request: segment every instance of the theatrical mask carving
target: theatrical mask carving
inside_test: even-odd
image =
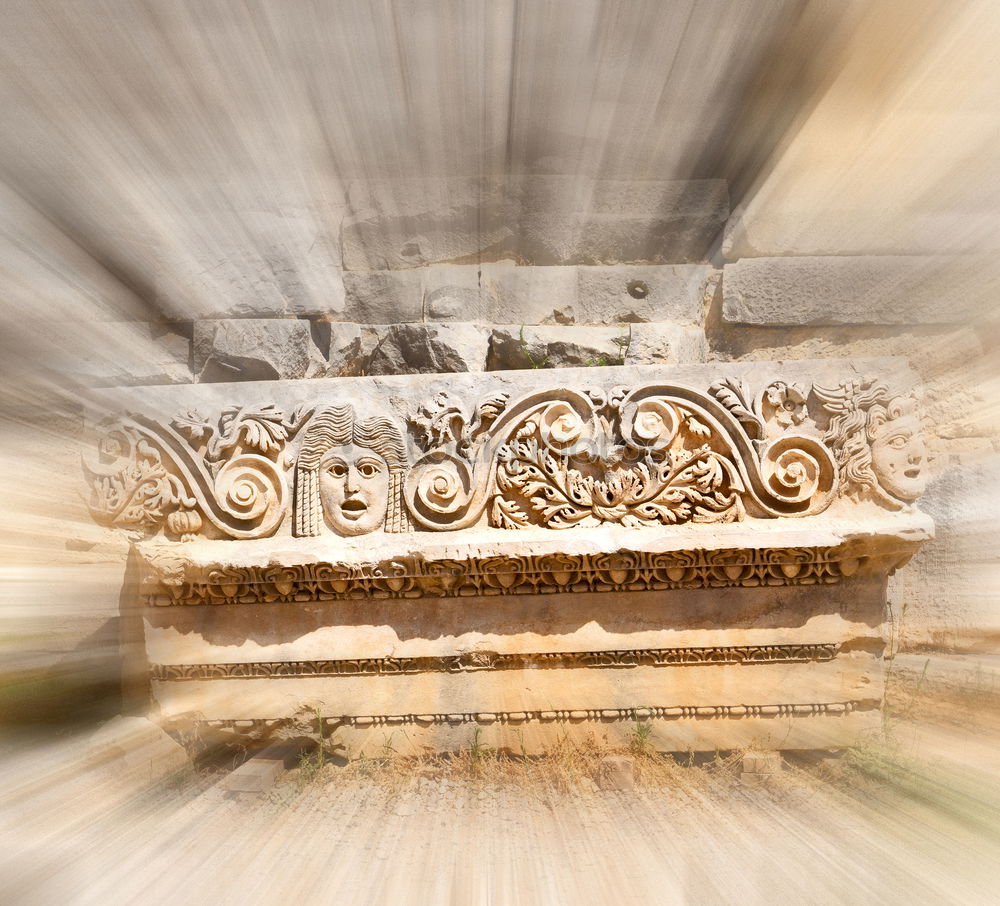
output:
[[[844,383],[835,388],[814,387],[814,391],[831,417],[825,440],[834,452],[848,493],[856,497],[869,496],[889,505],[910,504],[922,494],[926,485],[925,461],[927,456],[913,397],[893,395],[883,383],[856,380]]]
[[[401,434],[387,418],[373,418],[360,423],[355,418],[353,407],[347,405],[329,408],[315,416],[306,432],[296,466],[296,494],[295,533],[299,536],[318,536],[323,522],[335,533],[346,536],[361,535],[381,529],[390,532],[407,531],[409,526],[402,500],[402,485],[406,469],[406,455]]]
[[[325,517],[331,528],[343,535],[364,534],[382,527],[385,520],[389,497],[389,469],[386,460],[370,449],[353,444],[331,447],[319,462],[319,491]]]

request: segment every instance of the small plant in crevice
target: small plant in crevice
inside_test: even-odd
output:
[[[628,743],[628,747],[631,753],[638,756],[654,755],[655,751],[652,741],[652,736],[653,728],[652,724],[644,720],[637,715],[634,727],[630,733]]]
[[[324,767],[329,761],[329,755],[331,751],[324,734],[324,721],[319,709],[315,709],[314,713],[317,727],[317,747],[311,750],[300,752],[298,761],[299,773],[297,779],[297,784],[300,790],[317,779],[322,772]]]
[[[496,751],[493,747],[483,744],[480,740],[482,728],[478,726],[474,730],[472,743],[469,749],[469,753],[474,762],[479,762],[496,755]]]
[[[631,346],[632,338],[632,325],[629,323],[621,326],[627,326],[628,330],[627,336],[621,336],[613,338],[612,341],[618,348],[618,354],[613,359],[603,355],[589,360],[585,363],[585,367],[597,367],[620,366],[624,365]]]
[[[519,339],[519,346],[522,353],[529,363],[531,369],[536,369],[544,368],[550,357],[548,354],[539,360],[535,359],[524,336],[524,324],[520,326]]]

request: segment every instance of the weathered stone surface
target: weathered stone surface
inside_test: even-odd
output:
[[[91,764],[105,766],[115,771],[125,782],[141,787],[153,784],[178,773],[192,770],[192,764],[184,748],[153,722],[143,717],[126,717],[118,716],[102,726],[88,741],[87,759]]]
[[[494,327],[491,337],[487,370],[534,369],[570,367],[588,367],[623,364],[629,330],[621,328],[584,326],[522,326]]]
[[[683,327],[667,324],[630,324],[621,331],[628,340],[626,363],[644,365],[703,362],[707,360],[708,348],[705,332],[699,328]]]
[[[326,362],[313,340],[310,323],[304,320],[292,319],[234,319],[197,321],[194,328],[193,363],[200,382],[279,380],[321,376],[326,372]]]
[[[578,307],[577,319],[578,323],[669,322],[700,327],[704,321],[704,292],[715,271],[708,265],[655,266],[633,265],[626,267],[581,267],[577,269],[578,283]]]
[[[956,323],[981,314],[984,288],[976,281],[957,294],[951,279],[953,265],[944,268],[941,258],[902,256],[748,258],[725,265],[723,283],[723,319],[734,324],[769,325],[894,324],[902,325]],[[969,267],[975,267],[975,259],[969,258]]]
[[[390,180],[353,186],[349,196],[355,214],[343,223],[344,265],[351,270],[376,270],[414,267],[432,263],[511,258],[521,263],[539,265],[690,261],[703,260],[728,215],[728,194],[723,180],[665,181],[590,180],[571,177],[517,176],[500,178]]]
[[[494,263],[481,266],[483,287],[492,299],[492,312],[490,320],[494,323],[533,324],[573,324],[578,322],[577,288],[578,284],[577,269],[573,267],[517,266],[510,262]]]
[[[441,324],[399,324],[385,328],[367,363],[367,374],[377,375],[432,373],[478,372],[485,368],[489,338],[488,331],[476,325],[460,323]]]

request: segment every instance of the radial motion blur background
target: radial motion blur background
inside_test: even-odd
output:
[[[100,410],[106,388],[206,381],[513,367],[497,325],[557,326],[586,350],[602,324],[674,322],[673,310],[604,306],[601,285],[655,265],[672,265],[697,294],[697,312],[680,324],[687,361],[905,354],[922,377],[932,479],[924,504],[939,532],[890,589],[908,613],[900,655],[929,665],[921,695],[936,682],[955,697],[938,709],[949,729],[913,737],[919,754],[951,761],[974,790],[990,791],[998,767],[995,650],[1000,628],[998,549],[1000,196],[1000,4],[987,0],[611,0],[125,1],[5,0],[0,11],[0,462],[0,729],[20,774],[66,735],[86,732],[120,711],[117,607],[126,547],[87,516],[79,465],[86,408]],[[861,902],[859,890],[890,901],[920,852],[995,852],[996,823],[975,810],[950,817],[974,836],[964,843],[925,815],[913,840],[870,838],[889,855],[844,901]],[[82,845],[43,827],[17,887],[25,902],[40,901],[51,858],[72,867]],[[695,856],[679,897],[689,902],[730,902],[738,881]],[[978,902],[989,870],[979,858],[975,883],[923,864],[916,889]],[[466,348],[442,352],[427,326],[432,319],[465,323]],[[77,873],[72,900],[113,862],[113,847]],[[829,903],[841,896],[831,873],[821,896],[793,871],[798,893]],[[464,836],[437,846],[428,865],[453,865]],[[763,871],[743,893],[754,903],[776,876]],[[838,859],[835,834],[816,841],[820,860]],[[286,890],[265,871],[259,897]],[[84,796],[67,807],[85,817],[96,805]],[[543,883],[520,901],[552,902]],[[391,902],[373,881],[368,902]],[[655,859],[637,873],[659,881]],[[562,871],[573,861],[552,842]]]

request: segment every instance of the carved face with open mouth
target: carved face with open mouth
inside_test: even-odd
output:
[[[926,456],[926,448],[921,436],[920,425],[916,417],[908,414],[886,420],[876,428],[871,441],[872,467],[880,484],[884,490],[901,500],[907,501],[914,500],[922,494],[926,485],[926,477],[923,467]]]
[[[325,515],[330,526],[342,535],[358,535],[371,532],[381,527],[385,519],[389,497],[389,470],[385,459],[369,448],[349,444],[331,447],[322,457],[319,468],[319,491]]]

